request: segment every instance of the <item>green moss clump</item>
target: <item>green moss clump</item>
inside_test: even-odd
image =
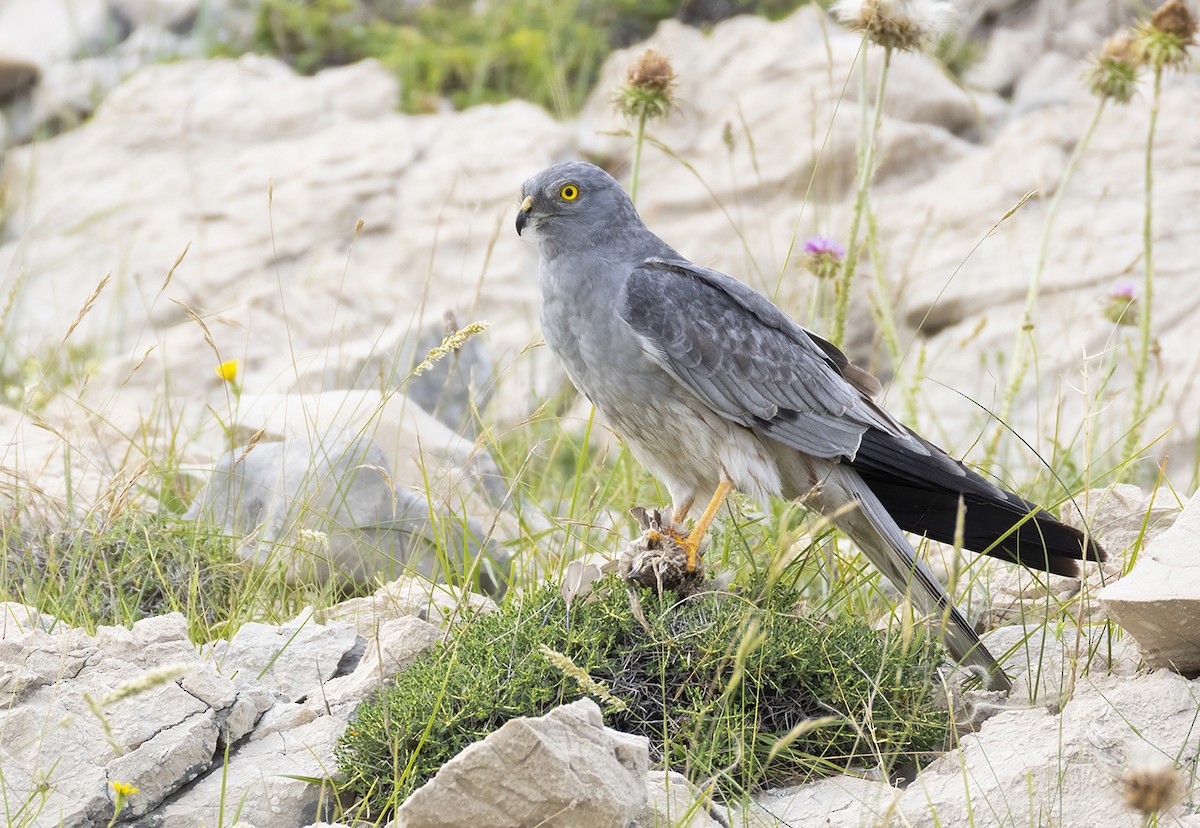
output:
[[[610,726],[649,738],[654,759],[700,781],[713,777],[726,795],[840,771],[853,764],[892,766],[922,753],[942,749],[947,731],[946,714],[932,705],[933,671],[942,653],[928,640],[903,641],[884,637],[854,619],[818,620],[796,615],[797,593],[777,587],[758,603],[740,595],[712,592],[684,600],[639,592],[642,625],[625,589],[611,575],[586,599],[577,599],[569,610],[556,587],[546,586],[509,600],[499,612],[478,617],[461,627],[451,640],[422,657],[390,687],[361,706],[336,752],[345,787],[377,815],[395,807],[458,752],[515,717],[539,715],[585,695],[577,681],[555,668],[539,650],[543,646],[564,654],[628,707],[624,711],[610,705],[605,719]]]

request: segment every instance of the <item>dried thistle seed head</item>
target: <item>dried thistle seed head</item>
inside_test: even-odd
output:
[[[1141,58],[1134,39],[1130,34],[1122,32],[1108,38],[1105,42],[1100,54],[1094,58],[1086,77],[1090,91],[1099,97],[1110,99],[1118,103],[1126,103],[1131,99],[1136,87],[1137,76],[1141,63]]]
[[[1165,764],[1129,769],[1121,780],[1126,802],[1130,807],[1146,815],[1158,813],[1168,810],[1183,798],[1186,788],[1181,772],[1172,762]]]
[[[1134,38],[1127,32],[1118,32],[1105,40],[1102,48],[1101,57],[1136,65],[1138,61],[1138,54],[1134,44]]]
[[[945,0],[839,0],[832,8],[835,17],[850,29],[864,33],[868,39],[882,46],[902,51],[921,51],[948,30],[955,18],[954,6]]]
[[[664,55],[653,49],[648,49],[629,67],[627,78],[627,85],[663,92],[669,91],[674,85],[676,81],[676,76],[670,62]]]
[[[1134,47],[1141,62],[1153,67],[1157,71],[1167,68],[1184,68],[1189,64],[1188,47],[1194,44],[1194,38],[1197,31],[1197,23],[1184,0],[1169,0],[1154,13],[1149,21],[1143,22],[1135,28],[1133,36]]]
[[[677,77],[668,58],[653,49],[647,49],[629,67],[625,84],[617,89],[614,102],[618,110],[629,117],[653,119],[665,117],[675,105],[674,90],[677,83]]]
[[[1197,22],[1184,0],[1169,0],[1151,15],[1150,25],[1161,32],[1174,35],[1180,37],[1190,45],[1193,38],[1197,32]]]

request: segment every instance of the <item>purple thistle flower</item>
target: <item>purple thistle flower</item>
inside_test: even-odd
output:
[[[1131,279],[1116,280],[1110,289],[1104,308],[1104,316],[1115,324],[1129,326],[1136,324],[1138,314],[1134,307],[1137,300],[1135,284]]]
[[[1109,294],[1111,299],[1118,300],[1132,301],[1136,298],[1134,282],[1129,279],[1122,279],[1115,282],[1112,287]]]
[[[816,256],[829,256],[839,261],[844,258],[846,251],[845,247],[839,244],[831,238],[823,235],[816,235],[806,240],[803,249],[805,254]]]

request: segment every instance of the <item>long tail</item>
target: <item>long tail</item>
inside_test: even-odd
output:
[[[1080,577],[1079,560],[1104,561],[1107,555],[1095,542],[1076,529],[1062,523],[1040,507],[998,487],[944,453],[941,449],[913,434],[927,451],[922,453],[913,449],[913,443],[871,428],[863,436],[859,451],[848,464],[858,473],[901,528],[946,543],[953,543],[960,498],[965,505],[964,548],[1067,577]]]
[[[866,482],[852,467],[835,463],[809,500],[860,548],[875,567],[902,592],[909,595],[920,610],[941,623],[941,633],[948,650],[958,662],[985,670],[991,689],[1011,690],[1011,682],[969,624],[953,604],[951,598],[926,565],[916,557],[915,551],[897,522]]]

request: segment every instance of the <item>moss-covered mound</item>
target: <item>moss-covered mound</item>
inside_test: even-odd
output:
[[[556,587],[547,586],[509,600],[499,612],[478,617],[461,627],[451,640],[420,659],[388,689],[362,705],[338,747],[338,761],[348,792],[364,799],[374,814],[394,807],[456,753],[515,717],[537,715],[588,694],[578,679],[553,664],[542,648],[565,655],[622,704],[598,697],[610,726],[649,737],[655,758],[699,781],[713,777],[726,795],[840,770],[851,764],[894,766],[898,762],[943,747],[947,716],[931,704],[934,669],[941,654],[929,641],[887,639],[855,619],[819,620],[796,615],[797,594],[777,587],[758,602],[743,595],[709,592],[685,600],[639,592],[632,607],[629,593],[613,578],[607,578],[590,595],[567,606]]]

